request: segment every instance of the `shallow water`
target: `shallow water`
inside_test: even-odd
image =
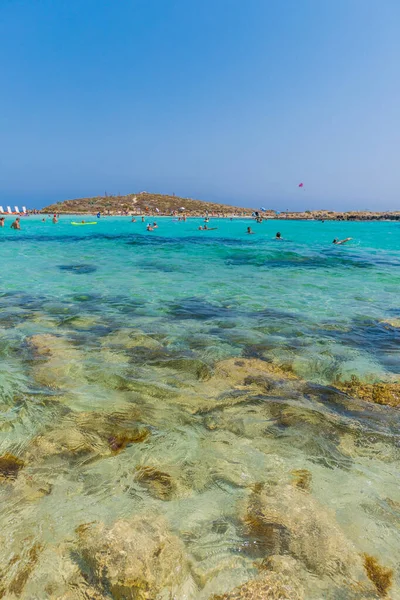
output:
[[[338,561],[341,553],[357,557],[367,552],[395,574],[389,597],[399,597],[400,522],[398,409],[370,404],[341,394],[333,385],[354,375],[366,381],[395,381],[399,374],[400,308],[398,297],[400,278],[400,225],[396,223],[267,222],[252,225],[255,235],[246,235],[247,220],[212,220],[215,231],[199,232],[200,219],[180,223],[163,217],[153,233],[127,218],[102,218],[96,226],[74,227],[67,216],[56,225],[31,217],[22,220],[22,231],[0,230],[2,265],[0,296],[0,428],[0,456],[13,455],[23,463],[6,469],[0,481],[2,587],[6,598],[211,598],[261,576],[260,564],[278,555],[295,561],[288,573],[289,588],[300,577],[306,598],[373,598],[375,591],[360,591],[356,585],[367,585],[357,570],[343,573]],[[188,568],[187,578],[174,588],[169,580],[157,591],[128,591],[96,577],[88,566],[82,567],[83,546],[78,527],[93,521],[111,530],[121,519],[133,523],[136,516],[163,518],[163,535],[177,536]],[[331,244],[335,237],[354,237],[351,243],[338,247]],[[92,585],[98,595],[84,596],[80,585]],[[273,526],[265,528],[265,510],[273,515]],[[284,240],[273,239],[279,229]],[[62,548],[56,562],[55,548]]]

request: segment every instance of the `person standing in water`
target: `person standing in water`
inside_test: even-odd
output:
[[[58,223],[57,215],[55,213],[52,220],[53,225],[54,224]]]
[[[16,218],[14,222],[11,224],[11,228],[16,229],[14,230],[19,230],[21,229],[20,224],[20,217]]]
[[[5,218],[3,217],[1,217],[0,220],[0,227],[4,227],[5,222]]]
[[[281,233],[279,232],[277,232],[276,235],[275,239],[282,239],[281,237]]]
[[[254,233],[249,226],[248,228],[247,226],[247,234],[254,234]]]

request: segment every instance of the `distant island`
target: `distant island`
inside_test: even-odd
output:
[[[73,214],[94,214],[98,213],[115,215],[122,214],[152,214],[169,215],[174,212],[182,213],[193,216],[201,216],[207,211],[211,214],[249,216],[255,211],[251,208],[242,208],[225,204],[221,204],[181,197],[173,195],[155,194],[144,192],[122,196],[106,196],[68,200],[50,205],[40,211],[46,213]]]
[[[39,212],[44,213],[71,214],[94,214],[98,213],[114,215],[129,215],[152,214],[169,215],[173,213],[184,213],[188,216],[203,216],[207,211],[210,215],[219,216],[250,216],[256,211],[264,218],[300,220],[356,220],[360,221],[381,220],[400,220],[400,211],[381,212],[375,211],[353,211],[339,212],[327,210],[308,210],[300,212],[286,211],[277,211],[270,209],[263,210],[259,208],[240,207],[226,204],[215,203],[172,195],[156,194],[144,192],[134,194],[122,195],[109,195],[61,201],[47,206]]]

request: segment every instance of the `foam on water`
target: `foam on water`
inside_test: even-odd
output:
[[[398,300],[400,277],[400,225],[396,223],[267,222],[252,225],[255,235],[246,235],[247,220],[214,220],[216,231],[198,232],[199,220],[180,222],[158,217],[159,229],[148,233],[143,223],[121,218],[101,218],[96,226],[71,227],[72,217],[62,217],[57,225],[33,217],[22,219],[22,231],[0,230],[2,273],[0,292],[0,427],[1,589],[7,598],[208,598],[240,586],[239,597],[254,597],[251,586],[284,586],[289,598],[328,598],[375,598],[379,589],[368,580],[362,557],[365,552],[396,573],[389,593],[398,598],[399,526],[399,409],[369,404],[341,393],[334,385],[355,376],[366,381],[395,381],[399,374],[400,311]],[[107,563],[102,542],[107,539],[109,557],[135,556],[135,539],[148,541],[155,553],[134,564]],[[354,237],[352,244],[332,246],[334,237]],[[163,554],[165,543],[171,550],[168,557]],[[284,240],[273,239],[279,229]]]

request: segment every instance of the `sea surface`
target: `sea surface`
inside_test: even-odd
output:
[[[159,228],[149,233],[139,217],[134,224],[128,217],[84,218],[97,225],[72,226],[83,218],[62,216],[58,225],[38,217],[21,218],[21,231],[10,230],[10,218],[0,233],[0,598],[33,598],[197,599],[255,597],[251,585],[271,586],[270,598],[354,599],[383,597],[384,584],[369,581],[366,555],[389,574],[387,597],[400,599],[400,494],[399,437],[400,409],[367,403],[340,392],[335,386],[354,377],[367,382],[400,380],[400,223],[268,221],[259,224],[245,219],[210,219],[211,231],[198,231],[201,219],[146,218]],[[333,238],[354,238],[340,247],[332,244]],[[240,595],[225,595],[238,587]],[[255,235],[245,233],[250,224]]]

